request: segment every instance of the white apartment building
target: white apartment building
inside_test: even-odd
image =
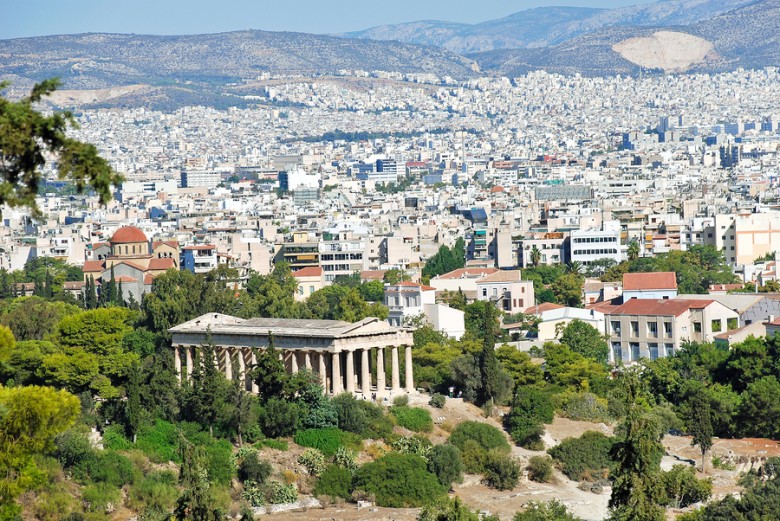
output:
[[[449,337],[460,339],[465,333],[465,312],[435,302],[435,288],[411,282],[405,281],[394,285],[386,285],[385,290],[385,304],[389,309],[388,322],[394,326],[403,326],[407,318],[417,317],[422,315],[435,329],[444,333]]]
[[[608,259],[613,260],[616,264],[621,262],[624,258],[623,247],[621,244],[621,233],[619,225],[607,227],[605,222],[604,230],[572,230],[570,236],[570,258],[572,262],[579,262],[585,266],[595,261],[603,259]]]
[[[520,269],[509,271],[499,271],[476,281],[477,291],[477,300],[494,302],[502,312],[513,314],[520,313],[535,303],[535,295],[532,281],[522,281]]]
[[[203,170],[182,170],[180,177],[180,184],[182,188],[187,188],[200,187],[210,189],[216,188],[222,181],[222,178],[220,172]]]
[[[720,214],[715,215],[714,226],[706,228],[704,234],[704,243],[713,245],[719,250],[723,250],[727,262],[733,265],[742,265],[751,264],[759,257],[775,251],[780,251],[780,212],[772,211],[770,212],[760,213]]]

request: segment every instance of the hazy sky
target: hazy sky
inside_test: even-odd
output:
[[[595,7],[614,7],[648,2],[653,0],[381,0],[17,0],[0,0],[0,39],[51,34],[67,34],[85,32],[103,32],[161,34],[184,34],[207,33],[247,29],[282,30],[323,33],[332,33],[363,29],[377,25],[427,19],[474,23],[502,17],[524,9],[545,5],[571,5]]]

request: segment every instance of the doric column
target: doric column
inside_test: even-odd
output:
[[[180,384],[182,380],[182,367],[180,350],[181,346],[176,345],[178,346],[174,346],[174,355],[175,371],[178,380]]]
[[[311,356],[309,351],[305,351],[304,354],[304,365],[307,370],[311,372],[312,371],[312,367]]]
[[[332,378],[332,394],[335,396],[342,393],[342,388],[340,360],[340,353],[332,353],[332,372],[331,370]]]
[[[391,387],[393,392],[397,392],[401,390],[400,381],[400,372],[399,361],[398,346],[392,346],[391,351],[392,368],[391,383]]]
[[[223,356],[225,367],[225,376],[228,381],[233,380],[232,367],[232,348],[228,347],[223,349]]]
[[[384,355],[385,351],[384,347],[378,347],[377,350],[377,361],[376,365],[377,369],[377,389],[378,393],[383,393],[386,391],[386,387],[385,360]]]
[[[325,352],[319,352],[318,368],[320,380],[324,393],[327,394],[328,392],[327,377],[327,369],[325,357]]]
[[[406,389],[408,393],[414,392],[413,374],[412,357],[412,346],[408,345],[405,348],[405,379]]]
[[[190,380],[193,369],[193,352],[194,346],[186,346],[185,349],[186,361],[186,365],[187,379]]]
[[[238,355],[239,375],[239,379],[243,386],[243,390],[247,390],[247,385],[246,364],[245,360],[246,350],[245,348],[238,348],[237,357]]]
[[[291,371],[293,374],[297,373],[299,369],[298,366],[297,354],[298,354],[296,350],[292,350],[290,351],[291,357]]]
[[[350,393],[355,393],[355,379],[354,356],[354,352],[350,350],[346,352],[346,391]]]
[[[256,353],[254,349],[250,348],[251,356],[251,367],[254,368],[257,366],[257,358]],[[259,394],[259,387],[254,380],[252,380],[251,385],[252,393],[257,394]]]
[[[371,379],[369,363],[370,348],[362,349],[361,356],[361,384],[362,392],[365,398],[370,397],[371,387]]]

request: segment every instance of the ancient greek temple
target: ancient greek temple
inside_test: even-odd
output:
[[[215,357],[218,366],[228,379],[241,379],[249,391],[258,392],[257,386],[248,376],[250,370],[256,363],[258,352],[268,348],[270,335],[288,372],[293,373],[305,368],[317,374],[326,393],[334,395],[347,392],[366,398],[389,396],[414,391],[412,363],[412,331],[403,328],[393,327],[379,318],[367,318],[354,324],[342,321],[258,318],[244,319],[223,314],[209,313],[171,328],[176,371],[180,382],[192,374],[196,350],[207,344],[207,335],[215,348]],[[402,388],[399,349],[404,349],[404,375]],[[387,354],[389,354],[389,383],[387,372]]]

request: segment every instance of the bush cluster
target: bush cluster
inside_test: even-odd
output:
[[[594,481],[607,476],[614,463],[610,456],[610,452],[614,443],[614,439],[594,431],[588,431],[578,438],[567,438],[558,445],[552,448],[548,452],[557,463],[562,472],[571,479],[577,481]]]
[[[295,443],[301,446],[313,448],[320,450],[325,456],[332,457],[340,447],[359,449],[362,443],[360,437],[352,433],[343,431],[337,428],[323,428],[321,429],[308,429],[296,432],[294,439]]]
[[[401,406],[394,406],[391,411],[397,422],[400,426],[414,432],[431,432],[433,429],[433,422],[429,412],[425,409],[415,407]]]

